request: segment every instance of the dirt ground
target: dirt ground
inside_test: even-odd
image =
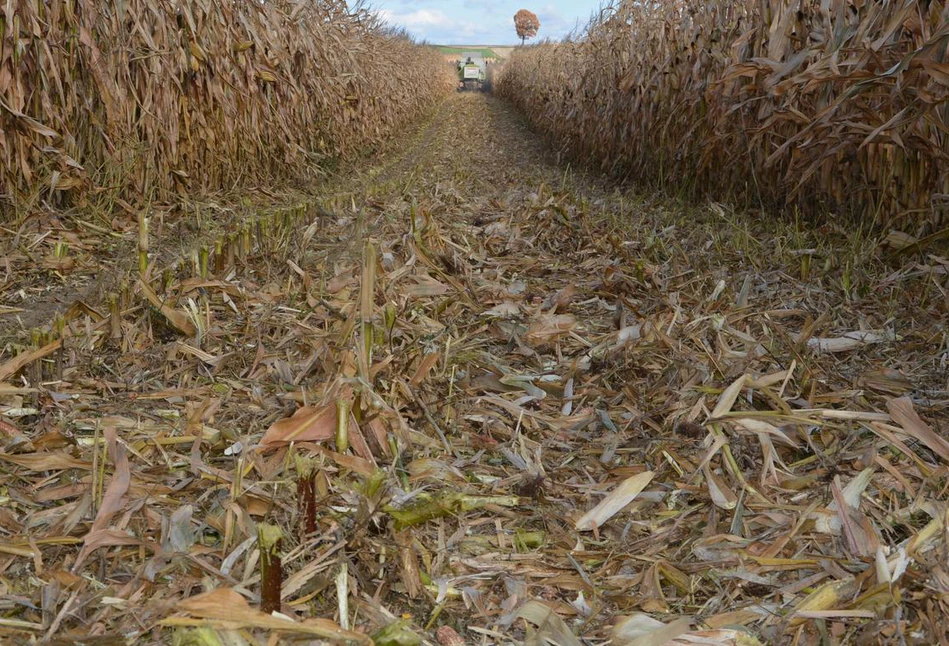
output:
[[[814,225],[618,189],[566,165],[509,107],[488,95],[463,92],[378,155],[300,200],[309,205],[296,220],[265,220],[201,273],[186,262],[153,277],[154,300],[133,282],[128,299],[109,309],[107,289],[64,323],[61,344],[21,365],[1,363],[0,415],[0,637],[5,643],[108,644],[243,644],[348,642],[470,644],[808,644],[946,644],[946,532],[949,395],[949,261],[936,254],[894,258],[876,236],[830,220]],[[261,591],[256,527],[265,522],[282,528],[282,619],[257,612]],[[315,502],[310,515],[298,491],[312,468]],[[110,261],[134,267],[134,245]]]

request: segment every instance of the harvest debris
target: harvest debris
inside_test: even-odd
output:
[[[893,636],[919,634],[930,644],[939,641],[949,576],[945,570],[947,357],[944,301],[926,297],[934,274],[881,263],[876,242],[770,221],[611,190],[548,161],[548,152],[509,109],[489,96],[455,95],[394,155],[322,199],[321,231],[302,245],[287,231],[191,292],[202,333],[181,350],[185,318],[168,340],[157,334],[145,300],[118,313],[119,338],[87,314],[65,324],[56,383],[33,382],[29,366],[9,365],[17,377],[4,387],[0,463],[4,637],[99,634],[168,642],[172,631],[213,630],[236,644],[274,632],[360,642],[457,632],[469,643],[495,643],[527,634],[564,644],[608,638],[625,645],[645,636],[677,643],[775,643],[788,636],[806,644],[829,632],[846,641],[866,631]],[[283,618],[258,612],[256,524],[266,521],[283,529]],[[300,532],[293,465],[305,463],[317,503],[315,531]],[[846,285],[839,265],[801,265],[800,248],[851,258]],[[841,352],[813,352],[811,338],[859,341]],[[173,279],[159,303],[187,289]]]

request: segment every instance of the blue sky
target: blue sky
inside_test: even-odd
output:
[[[390,24],[403,27],[418,39],[434,44],[513,45],[520,42],[515,33],[513,16],[520,9],[527,9],[537,14],[541,26],[537,37],[559,40],[578,25],[586,25],[592,13],[598,11],[602,0],[540,0],[534,4],[529,0],[370,0],[369,5],[380,13]]]

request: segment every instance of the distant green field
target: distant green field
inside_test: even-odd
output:
[[[470,48],[446,46],[437,46],[438,49],[447,55],[460,55],[465,52],[479,52],[483,58],[500,58],[493,49],[487,48]]]

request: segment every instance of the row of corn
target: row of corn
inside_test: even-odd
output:
[[[344,0],[211,2],[204,0],[13,0],[0,4],[0,148],[0,208],[48,201],[71,204],[106,192],[115,199],[154,201],[199,191],[214,191],[305,179],[341,156],[365,149],[417,117],[454,86],[439,53],[394,32],[364,10],[348,8]]]
[[[949,6],[945,0],[874,2],[847,0],[677,0],[654,2],[617,0],[590,23],[582,37],[560,44],[544,44],[516,50],[495,86],[571,156],[608,173],[694,194],[708,194],[765,210],[791,207],[805,213],[850,213],[876,222],[928,229],[948,220],[949,202]]]

